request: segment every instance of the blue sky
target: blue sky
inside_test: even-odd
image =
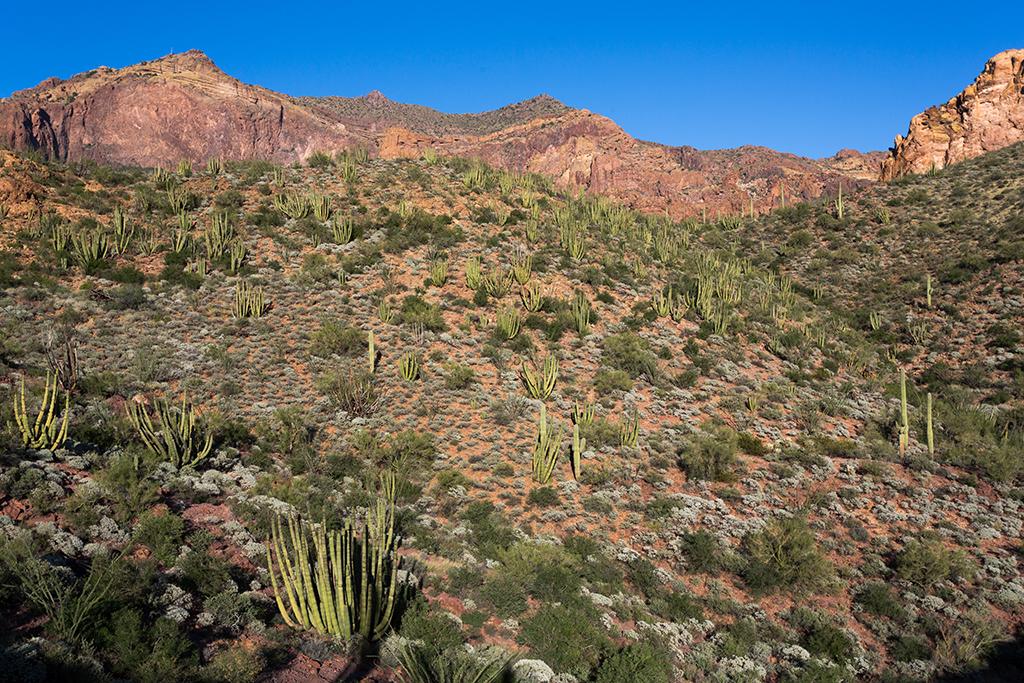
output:
[[[329,8],[309,9],[313,3],[251,2],[235,6],[179,0],[170,4],[51,2],[45,10],[26,2],[5,10],[6,35],[0,42],[0,98],[54,76],[63,78],[103,65],[116,68],[193,48],[203,50],[225,73],[291,95],[361,95],[377,88],[392,100],[420,104],[448,112],[480,112],[546,93],[567,104],[609,116],[634,138],[712,150],[754,144],[809,157],[830,156],[842,148],[886,150],[917,112],[951,98],[974,80],[989,57],[1008,48],[1024,48],[1024,6],[1017,2],[987,2],[973,19],[963,3],[745,3],[609,3],[593,2],[357,3],[333,3]]]

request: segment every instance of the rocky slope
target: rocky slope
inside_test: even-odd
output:
[[[0,101],[0,142],[14,149],[37,149],[47,156],[65,161],[88,158],[108,163],[151,167],[187,158],[199,163],[216,156],[232,159],[270,159],[284,163],[304,159],[318,149],[335,149],[361,143],[340,122],[264,88],[244,84],[221,71],[203,52],[192,51],[116,70],[104,67],[62,81],[54,78]]]
[[[912,119],[907,136],[897,135],[894,146],[882,165],[881,180],[891,180],[907,173],[923,173],[975,157],[987,152],[997,150],[1024,139],[1024,50],[1012,49],[1000,53],[991,58],[973,84],[941,106],[932,107]]]
[[[114,164],[150,166],[175,164],[184,157],[201,164],[214,155],[229,159],[265,159],[280,163],[303,161],[315,152],[361,147],[382,158],[418,156],[429,147],[442,154],[473,156],[510,171],[550,173],[561,187],[580,187],[618,198],[631,207],[651,212],[667,212],[674,217],[764,211],[781,204],[783,191],[789,203],[837,193],[841,183],[848,189],[875,179],[882,154],[845,150],[830,159],[812,160],[757,147],[708,151],[636,141],[609,119],[588,111],[572,109],[546,95],[481,114],[446,114],[415,105],[395,103],[375,91],[361,98],[294,98],[243,83],[223,73],[202,52],[192,51],[116,70],[102,68],[64,80],[52,79],[0,101],[0,142],[14,149],[38,149],[46,156],[68,161],[86,157]]]

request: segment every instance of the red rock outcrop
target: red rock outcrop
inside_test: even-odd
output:
[[[699,151],[689,147],[673,147],[635,140],[608,118],[583,110],[571,110],[565,113],[538,117],[526,123],[483,136],[466,135],[434,137],[397,127],[387,130],[378,142],[381,158],[417,157],[428,147],[442,154],[478,157],[497,167],[552,175],[560,187],[579,187],[617,198],[633,208],[650,212],[667,212],[675,218],[707,214],[749,212],[752,199],[754,210],[762,213],[780,204],[783,190],[789,203],[837,193],[841,182],[847,190],[875,179],[882,152],[864,154],[848,149],[830,159],[811,160],[752,146],[731,150]]]
[[[67,161],[85,157],[116,164],[147,166],[174,164],[183,157],[199,164],[216,155],[232,159],[261,158],[286,163],[303,159],[316,150],[346,147],[360,142],[342,124],[292,102],[290,98],[256,86],[246,85],[226,75],[198,50],[114,70],[103,67],[64,81],[49,79],[34,88],[16,93],[0,102],[0,141],[14,149],[36,149],[48,156]]]
[[[140,166],[175,165],[182,157],[198,164],[216,155],[225,159],[266,159],[281,163],[305,160],[311,153],[360,146],[383,158],[418,157],[427,146],[442,154],[476,156],[499,168],[550,174],[561,187],[581,187],[617,198],[633,208],[680,217],[695,215],[769,210],[780,203],[784,188],[787,202],[807,200],[875,179],[880,157],[846,150],[829,159],[812,160],[757,147],[709,151],[637,141],[609,119],[589,111],[572,109],[545,95],[482,114],[442,114],[420,106],[395,103],[375,91],[361,98],[295,98],[243,83],[223,73],[202,52],[192,51],[116,70],[103,67],[65,80],[52,79],[0,101],[0,144],[17,149],[33,149],[66,162],[86,157],[109,163]]]
[[[912,118],[907,136],[897,135],[890,154],[882,163],[881,180],[889,180],[907,173],[924,173],[934,168],[939,169],[1024,140],[1024,50],[1015,49],[1002,52],[991,58],[973,84],[941,106],[932,107]]]

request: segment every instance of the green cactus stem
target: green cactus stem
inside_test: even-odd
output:
[[[539,418],[533,457],[533,480],[541,484],[546,484],[551,478],[560,449],[562,438],[562,430],[560,426],[556,434],[553,430],[553,425],[548,424],[546,409],[542,403]]]
[[[56,406],[58,390],[56,374],[48,372],[47,375],[43,401],[35,420],[29,420],[26,400],[25,380],[23,375],[20,394],[15,396],[14,406],[15,420],[21,432],[24,446],[34,449],[44,449],[53,450],[62,446],[66,438],[70,412],[69,408],[70,398],[69,392],[65,391],[63,419],[58,421],[56,411]]]
[[[208,456],[212,448],[213,437],[201,423],[197,429],[196,415],[193,407],[184,393],[180,409],[173,409],[166,399],[157,399],[154,404],[158,427],[154,423],[142,402],[134,400],[128,402],[128,416],[146,446],[176,467],[194,466]]]
[[[310,631],[315,630],[323,636],[349,639],[357,633],[370,642],[380,639],[390,627],[397,601],[400,558],[397,551],[398,540],[395,534],[393,506],[381,496],[363,528],[362,538],[358,537],[351,516],[345,520],[341,529],[328,531],[325,518],[319,525],[302,522],[295,514],[288,515],[287,534],[279,514],[272,522],[272,533],[267,545],[267,557],[275,598],[282,617],[289,626]],[[312,536],[312,548],[308,543],[307,534]]]
[[[528,366],[525,359],[522,364],[522,379],[529,393],[533,398],[542,400],[549,397],[554,388],[558,372],[558,361],[552,353],[545,359],[542,372],[536,372]]]

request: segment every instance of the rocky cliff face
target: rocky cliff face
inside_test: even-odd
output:
[[[580,187],[618,198],[634,208],[680,217],[707,214],[765,211],[780,204],[806,200],[874,180],[882,154],[862,154],[846,149],[830,159],[812,160],[757,147],[709,151],[661,145],[633,139],[609,119],[589,111],[572,109],[545,95],[482,114],[443,114],[420,106],[394,103],[376,91],[361,98],[294,98],[243,83],[223,73],[202,52],[192,51],[116,70],[104,67],[63,81],[52,79],[0,101],[0,143],[15,149],[33,149],[65,161],[87,157],[109,163],[144,166],[175,165],[182,157],[199,164],[216,155],[225,159],[266,159],[281,163],[301,162],[314,152],[362,146],[380,157],[419,156],[427,146],[442,154],[475,156],[503,169],[551,174],[561,187]]]
[[[202,52],[192,51],[117,70],[102,68],[62,81],[51,79],[0,102],[0,141],[15,149],[32,148],[65,161],[85,157],[123,165],[155,166],[186,158],[200,164],[215,156],[233,159],[263,158],[285,163],[300,160],[319,149],[338,149],[358,142],[341,123],[292,102],[290,98],[259,87],[244,84],[224,74]]]
[[[932,107],[912,118],[907,136],[897,135],[890,155],[882,163],[881,180],[890,180],[906,173],[922,173],[937,169],[1004,147],[1024,139],[1024,49],[1006,50],[991,58],[973,84],[941,106]]]
[[[846,191],[875,179],[883,152],[861,153],[847,149],[828,159],[813,160],[754,146],[728,150],[700,151],[690,147],[674,147],[635,140],[608,118],[583,110],[572,110],[539,118],[484,136],[463,135],[435,137],[393,126],[379,140],[379,155],[385,158],[418,157],[428,146],[443,154],[475,156],[501,168],[552,175],[561,187],[581,187],[619,199],[633,208],[650,212],[667,212],[675,218],[699,215],[737,214],[750,211],[752,199],[754,211],[763,212],[780,205],[784,191],[786,204],[838,193],[840,183]]]

